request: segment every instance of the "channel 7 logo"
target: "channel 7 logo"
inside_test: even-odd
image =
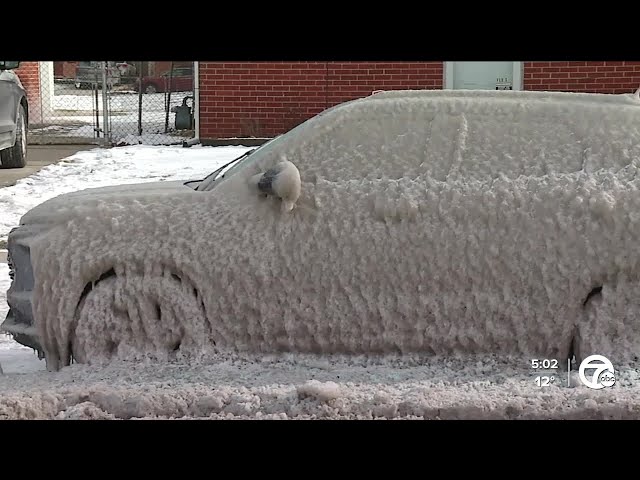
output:
[[[612,387],[616,382],[614,369],[612,363],[605,357],[601,355],[591,355],[582,361],[579,368],[579,376],[584,385],[585,385],[589,388],[598,390],[605,388]],[[589,371],[589,375],[587,375],[587,371]]]

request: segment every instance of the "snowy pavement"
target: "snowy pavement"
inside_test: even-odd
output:
[[[468,359],[418,358],[317,357],[306,355],[215,357],[204,363],[114,363],[104,366],[73,365],[58,372],[47,372],[44,363],[29,349],[19,345],[7,336],[0,334],[0,363],[4,371],[0,378],[0,419],[47,419],[220,418],[296,419],[319,418],[357,419],[398,418],[453,419],[640,418],[640,374],[635,366],[616,366],[616,384],[604,390],[592,390],[583,385],[575,371],[569,376],[565,370],[536,371],[531,368],[530,359],[485,357]],[[249,147],[195,147],[191,148],[135,146],[107,150],[99,149],[79,153],[58,164],[50,166],[10,187],[0,189],[0,240],[5,239],[9,231],[28,209],[59,194],[86,188],[128,183],[201,178],[225,162],[245,152]],[[0,263],[0,321],[7,313],[6,297],[9,281],[7,265]],[[553,378],[548,386],[539,386],[535,378],[542,374]]]

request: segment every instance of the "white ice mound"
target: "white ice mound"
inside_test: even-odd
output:
[[[209,192],[143,190],[137,196],[99,195],[55,198],[23,219],[28,223],[44,217],[62,219],[30,241],[35,279],[33,310],[49,367],[55,369],[71,361],[89,362],[146,355],[197,357],[211,351],[348,353],[515,354],[528,358],[556,358],[597,353],[616,361],[630,360],[640,349],[639,241],[640,233],[639,117],[637,104],[579,100],[556,104],[544,96],[518,94],[512,97],[452,96],[377,99],[350,105],[318,119],[284,153],[298,167],[301,180],[300,207],[283,216],[275,199],[258,197],[246,184],[279,161],[265,155]],[[333,128],[345,133],[350,149],[331,139],[321,148],[317,142]],[[407,131],[407,121],[417,122],[420,132]]]

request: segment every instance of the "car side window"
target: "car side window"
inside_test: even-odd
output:
[[[404,109],[388,102],[373,102],[353,105],[346,109],[333,112],[317,123],[312,134],[287,153],[287,157],[299,166],[303,181],[319,177],[327,181],[346,181],[356,179],[370,179],[383,178],[396,179],[405,177],[413,178],[427,174],[441,176],[447,171],[452,160],[451,145],[460,121],[458,118],[435,112],[427,108],[419,108],[409,105]]]
[[[456,172],[456,178],[473,179],[485,181],[494,179],[501,175],[512,179],[521,176],[542,176],[548,174],[574,173],[582,170],[593,171],[603,168],[622,168],[640,155],[639,128],[636,121],[625,121],[624,116],[610,110],[603,110],[596,116],[588,115],[586,109],[601,108],[597,106],[576,105],[575,110],[560,105],[540,104],[525,106],[517,105],[498,110],[466,112],[466,139],[460,165]],[[588,119],[598,118],[597,123]]]

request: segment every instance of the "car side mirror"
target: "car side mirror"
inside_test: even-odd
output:
[[[276,165],[265,172],[259,173],[250,177],[248,183],[255,191],[267,196],[274,196],[280,198],[282,212],[288,212],[294,209],[301,192],[301,180],[298,168],[291,161],[283,160]]]
[[[10,70],[17,69],[19,66],[21,62],[17,61],[0,61],[0,71],[5,70]]]

